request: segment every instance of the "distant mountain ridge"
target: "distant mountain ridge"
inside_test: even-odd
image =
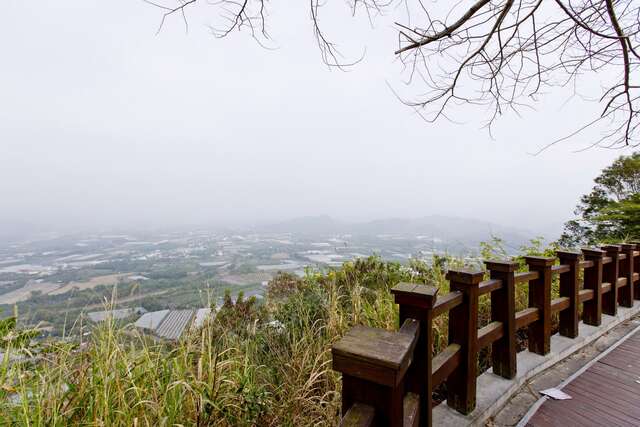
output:
[[[514,245],[520,245],[535,236],[530,232],[475,219],[436,215],[427,216],[419,218],[392,218],[352,223],[336,220],[327,215],[320,215],[297,218],[260,227],[261,231],[310,235],[350,234],[357,236],[374,236],[384,234],[391,234],[409,237],[437,238],[449,241],[459,241],[467,243],[476,243],[487,240],[494,236],[504,239],[508,243]]]

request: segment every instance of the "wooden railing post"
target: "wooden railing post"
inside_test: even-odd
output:
[[[529,325],[528,332],[528,337],[529,351],[542,355],[546,355],[550,350],[551,324],[551,296],[552,266],[556,258],[538,257],[528,256],[525,260],[530,270],[538,272],[538,278],[529,282],[529,306],[539,309],[539,319]]]
[[[621,245],[622,251],[626,256],[626,259],[620,263],[620,276],[625,277],[627,281],[627,285],[621,291],[619,295],[619,302],[622,307],[633,307],[634,301],[634,283],[633,279],[634,267],[634,258],[635,244],[626,243]]]
[[[390,290],[399,306],[399,316],[401,325],[409,318],[418,320],[420,324],[420,334],[414,352],[413,362],[407,374],[407,387],[408,391],[415,393],[419,396],[420,408],[419,427],[432,427],[432,394],[433,388],[432,365],[432,357],[433,337],[432,333],[433,307],[436,301],[438,289],[430,286],[410,283],[400,283]]]
[[[352,328],[343,338],[332,346],[333,369],[342,373],[342,415],[346,417],[351,408],[359,404],[373,408],[375,424],[381,426],[402,427],[404,418],[405,377],[413,358],[413,351],[420,333],[418,320],[408,319],[398,333],[359,325]]]
[[[640,256],[635,256],[633,262],[633,273],[635,278],[635,274],[640,274]],[[640,280],[635,281],[637,282],[632,282],[634,287],[634,299],[640,300]],[[634,250],[636,251],[640,250],[640,242],[633,241],[629,243],[634,246]]]
[[[636,274],[640,275],[640,256],[635,256],[634,259],[634,267],[633,265],[634,279]],[[639,298],[640,300],[640,279],[638,279],[638,280],[634,282],[634,299],[638,300]],[[631,242],[631,244],[635,245],[635,249],[636,251],[640,251],[640,242]]]
[[[593,262],[593,266],[584,270],[584,289],[589,289],[593,290],[593,298],[583,304],[583,320],[585,324],[596,326],[601,326],[602,308],[602,280],[604,251],[597,249],[582,249],[585,260]]]
[[[501,322],[503,326],[503,337],[492,343],[492,362],[493,372],[498,375],[508,379],[512,379],[516,376],[517,368],[516,327],[515,326],[515,272],[518,266],[517,262],[511,261],[485,261],[485,265],[490,272],[490,278],[502,281],[502,287],[492,292],[491,293],[491,320]]]
[[[449,311],[449,344],[454,343],[460,345],[461,361],[459,365],[447,379],[447,405],[464,414],[469,414],[476,406],[476,387],[478,348],[477,332],[478,328],[478,313],[479,283],[483,280],[484,272],[475,270],[450,270],[446,276],[450,283],[451,290],[463,292],[463,303]]]
[[[603,277],[602,281],[610,283],[611,287],[610,291],[602,295],[602,312],[608,315],[615,316],[617,312],[618,284],[617,281],[619,273],[619,260],[620,246],[614,245],[609,245],[601,247],[606,252],[606,256],[611,257],[611,262],[603,266]]]
[[[564,265],[569,265],[569,271],[561,274],[559,278],[559,293],[561,297],[568,297],[570,302],[569,307],[559,313],[559,331],[560,335],[575,339],[579,333],[579,265],[582,254],[578,252],[558,251],[557,253],[560,263]]]

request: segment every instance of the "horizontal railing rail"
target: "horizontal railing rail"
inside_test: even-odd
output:
[[[450,285],[450,292],[439,296],[436,288],[420,284],[400,283],[391,290],[399,307],[401,329],[395,332],[361,326],[354,327],[332,348],[333,368],[342,373],[342,424],[352,426],[388,425],[393,426],[432,426],[432,392],[441,384],[446,383],[447,405],[464,414],[472,412],[476,405],[476,384],[479,350],[491,346],[491,364],[494,374],[512,380],[517,374],[517,331],[527,327],[528,351],[542,355],[549,354],[553,314],[558,314],[560,335],[571,338],[578,337],[580,320],[589,325],[600,326],[603,315],[616,315],[618,306],[631,307],[640,296],[640,242],[584,249],[580,252],[558,251],[557,258],[537,257],[524,257],[529,271],[516,273],[518,263],[511,261],[485,261],[488,278],[483,270],[450,270],[446,277]],[[433,319],[448,312],[448,344],[439,354],[433,356]],[[479,327],[479,297],[489,295],[491,309],[489,323]],[[528,307],[516,312],[516,286],[528,286]],[[552,283],[554,275],[559,278],[559,296],[552,299]]]

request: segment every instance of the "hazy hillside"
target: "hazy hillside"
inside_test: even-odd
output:
[[[260,227],[263,231],[315,235],[349,234],[361,237],[383,235],[395,235],[406,237],[433,239],[473,246],[494,236],[500,237],[509,245],[518,246],[536,236],[534,233],[524,230],[520,230],[474,219],[435,215],[418,218],[392,218],[356,223],[352,223],[336,220],[327,215],[296,218],[291,220]]]

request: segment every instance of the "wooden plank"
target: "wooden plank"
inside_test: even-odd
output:
[[[536,354],[545,355],[550,352],[551,322],[551,291],[552,275],[551,268],[555,262],[555,258],[547,257],[536,257],[528,256],[524,258],[531,271],[536,271],[540,274],[538,278],[529,282],[529,307],[537,308],[539,312],[538,320],[531,323],[528,330],[528,343],[529,351]]]
[[[485,347],[491,344],[498,339],[502,338],[504,330],[503,329],[503,323],[498,321],[493,321],[484,327],[478,330],[478,348],[480,349]]]
[[[551,266],[553,267],[551,269],[552,273],[556,273],[560,274],[565,273],[570,271],[571,267],[570,265],[562,264],[561,265]]]
[[[527,326],[533,322],[538,320],[539,316],[539,310],[536,308],[527,308],[516,313],[515,318],[515,322],[516,330]]]
[[[478,334],[479,345],[480,349],[491,343],[491,363],[495,374],[507,379],[513,379],[517,372],[517,357],[515,317],[515,272],[518,267],[518,263],[510,260],[504,261],[488,261],[484,263],[490,272],[490,278],[502,281],[503,287],[491,293],[491,317],[492,323],[481,329]]]
[[[634,387],[639,384],[625,383],[613,377],[609,373],[599,369],[594,368],[594,369],[589,370],[589,375],[584,377],[584,380],[592,382],[594,387],[598,387],[600,384],[614,387],[617,391],[614,395],[618,398],[618,394],[622,395],[624,391],[625,396],[627,393],[634,394],[640,394],[640,387]],[[637,398],[633,397],[633,402],[637,401]]]
[[[401,332],[393,332],[359,325],[352,328],[341,340],[334,344],[332,348],[333,364],[333,369],[352,377],[391,387],[397,386],[403,379],[413,357],[413,353],[419,334],[419,322],[414,319],[406,319]]]
[[[617,400],[608,396],[604,393],[598,393],[597,398],[594,394],[592,389],[586,390],[577,382],[571,384],[564,389],[569,394],[580,404],[588,404],[594,409],[598,411],[598,416],[602,421],[607,420],[607,424],[616,421],[626,423],[622,425],[628,425],[635,426],[639,425],[640,419],[635,418],[632,413],[633,409]],[[598,388],[599,392],[602,389]]]
[[[433,386],[434,388],[441,384],[458,365],[460,362],[460,345],[456,344],[451,344],[433,358],[432,364]]]
[[[343,376],[348,375],[361,380],[365,380],[374,383],[391,387],[395,386],[402,377],[398,375],[397,369],[384,368],[379,365],[375,365],[362,360],[358,360],[348,356],[333,353],[332,368],[337,371],[343,373]]]
[[[628,371],[615,366],[611,366],[610,364],[603,363],[599,363],[592,366],[594,372],[601,372],[613,378],[617,381],[621,383],[632,385],[637,384],[635,381],[637,378],[630,376]]]
[[[391,292],[394,296],[395,302],[400,305],[407,304],[417,307],[428,309],[432,308],[437,299],[439,288],[417,283],[413,283],[401,282],[392,288]]]
[[[584,274],[584,289],[590,289],[593,293],[593,298],[584,302],[583,307],[583,320],[585,324],[596,326],[600,326],[602,319],[602,279],[603,267],[602,260],[605,252],[598,249],[582,249],[585,260],[592,261],[592,267],[588,268],[585,267]]]
[[[414,393],[419,399],[419,408],[420,412],[417,416],[422,422],[422,427],[431,427],[432,423],[432,405],[433,377],[431,369],[432,368],[433,346],[433,313],[432,308],[437,299],[432,299],[430,304],[426,304],[424,299],[417,304],[408,294],[404,302],[400,304],[399,313],[400,321],[405,323],[410,319],[419,319],[419,323],[420,331],[416,345],[414,349],[413,362],[407,371],[405,383],[406,391]]]
[[[356,325],[339,341],[334,345],[332,350],[334,354],[365,361],[373,365],[390,368],[398,370],[405,365],[407,365],[411,357],[411,352],[417,338],[415,329],[413,334],[409,334],[394,332],[376,328],[367,327],[360,325]]]
[[[593,373],[593,371],[589,371],[575,380],[584,383],[586,387],[593,388],[598,388],[605,392],[606,396],[613,396],[614,399],[622,400],[629,403],[637,403],[637,398],[636,396],[640,390],[634,390],[630,387],[613,380],[608,377]]]
[[[502,280],[496,279],[490,279],[484,281],[479,284],[479,294],[482,295],[492,292],[501,288],[502,288]]]
[[[610,355],[607,357],[602,359],[600,363],[606,364],[629,373],[631,374],[635,374],[635,372],[640,372],[640,361],[636,360],[638,355],[636,351],[627,350],[629,351],[620,350],[614,355]]]
[[[579,302],[582,303],[589,300],[593,299],[594,293],[595,292],[591,289],[583,289],[579,291]]]
[[[522,283],[531,281],[539,278],[539,273],[536,271],[531,271],[527,272],[523,272],[517,273],[515,275],[515,283]]]
[[[342,412],[344,417],[348,409],[357,403],[367,404],[375,408],[375,424],[393,427],[402,427],[403,419],[403,401],[405,393],[403,382],[397,387],[390,387],[378,384],[351,376],[347,374],[342,374]]]
[[[449,311],[463,302],[463,293],[459,291],[453,291],[443,296],[439,297],[434,305],[433,310],[433,316],[434,318],[441,314]]]
[[[621,247],[618,245],[608,245],[601,248],[606,251],[606,254],[612,261],[604,267],[603,274],[603,282],[607,282],[610,283],[610,292],[607,293],[603,292],[602,310],[604,314],[615,316],[617,314],[618,298],[618,286],[619,268],[620,264],[619,259],[621,251]]]
[[[547,401],[541,406],[545,407],[546,414],[557,420],[563,420],[563,425],[570,426],[576,426],[580,425],[589,426],[634,426],[638,425],[634,418],[624,414],[621,414],[613,408],[608,403],[604,403],[599,394],[586,392],[579,388],[572,388],[568,386],[563,390],[573,397],[571,400],[554,401]],[[551,424],[558,426],[559,424]]]
[[[599,400],[605,402],[610,402],[611,405],[615,405],[618,402],[623,402],[622,405],[625,406],[631,403],[637,404],[637,390],[633,390],[628,387],[621,386],[619,382],[612,380],[605,376],[595,374],[588,370],[570,383],[565,390],[580,390],[592,394],[597,390],[601,396]],[[640,411],[640,405],[635,405],[639,411]]]
[[[606,379],[612,383],[627,387],[632,389],[636,389],[636,392],[640,392],[638,389],[639,384],[636,383],[636,378],[623,371],[604,363],[599,363],[592,366],[588,371],[593,375],[599,375],[598,381],[603,381]]]
[[[632,277],[634,300],[640,300],[640,251],[634,250],[633,253],[632,271],[633,271]],[[640,249],[640,242],[631,242],[635,249]]]
[[[478,301],[479,297],[478,286],[483,279],[484,272],[477,270],[449,270],[446,277],[450,282],[450,289],[464,292],[463,303],[450,311],[448,328],[449,338],[449,343],[460,345],[460,362],[458,366],[447,378],[447,405],[464,414],[472,412],[476,404],[476,384],[478,357],[478,343],[477,339],[478,319]]]
[[[618,297],[618,301],[621,306],[628,307],[633,307],[633,302],[635,297],[634,292],[635,290],[633,284],[634,260],[633,252],[634,253],[635,244],[623,244],[621,245],[623,253],[626,257],[625,261],[620,264],[620,274],[624,280],[624,284],[619,283],[619,287],[626,286],[620,293]]]
[[[565,297],[568,299],[566,309],[560,309],[559,320],[559,331],[560,335],[572,338],[578,337],[579,331],[579,263],[582,255],[578,252],[558,251],[556,253],[559,258],[561,264],[567,265],[568,270],[559,276],[559,291],[560,297]],[[555,309],[555,299],[552,303],[552,311]]]
[[[553,421],[548,425],[557,427],[560,426],[574,427],[581,426],[590,426],[595,427],[600,416],[598,411],[583,402],[576,402],[572,400],[565,400],[563,401],[548,401],[542,406],[545,412]],[[570,401],[571,404],[561,405]]]
[[[594,262],[590,260],[584,260],[579,263],[579,267],[583,269],[585,269],[590,268],[594,266]]]
[[[369,427],[374,425],[375,409],[371,406],[359,403],[355,403],[347,412],[340,423],[340,427]]]
[[[570,298],[568,297],[560,297],[553,299],[551,302],[551,309],[552,313],[556,313],[566,309],[569,308],[570,304]]]
[[[407,393],[404,398],[403,405],[403,414],[404,418],[403,423],[403,427],[418,427],[420,424],[420,401],[419,396],[413,393]]]
[[[640,333],[636,333],[601,359],[564,387],[564,391],[572,396],[572,400],[560,401],[546,400],[527,425],[536,426],[558,425],[563,426],[581,425],[592,426],[640,426],[640,385],[637,381],[640,376],[640,361],[638,357],[640,353]]]

